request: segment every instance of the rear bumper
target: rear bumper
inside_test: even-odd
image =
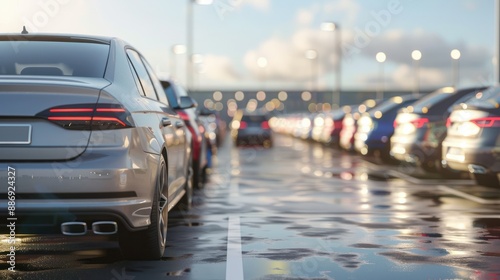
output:
[[[415,163],[422,160],[423,155],[421,152],[421,146],[417,144],[418,140],[414,137],[407,137],[393,136],[390,140],[390,155],[396,159],[400,161],[404,161],[412,163]]]
[[[235,138],[235,141],[240,143],[244,142],[246,144],[262,144],[266,141],[272,141],[272,134],[270,130],[253,131],[239,130]]]
[[[8,167],[15,168],[15,216],[20,218],[18,225],[32,226],[48,226],[59,223],[74,221],[84,218],[91,222],[95,215],[107,217],[130,230],[143,228],[148,226],[156,180],[158,167],[158,155],[151,154],[113,147],[114,148],[94,148],[76,159],[71,161],[61,162],[29,162],[0,163],[0,181],[2,186],[8,182]],[[7,190],[0,194],[0,205],[4,205],[4,209],[0,209],[0,217],[6,217],[8,213],[7,208],[8,203]]]
[[[478,170],[479,169],[483,169],[482,173],[500,173],[500,158],[496,147],[467,147],[454,145],[448,142],[444,141],[442,151],[443,163],[449,167],[456,170],[465,171],[474,173],[472,169]]]

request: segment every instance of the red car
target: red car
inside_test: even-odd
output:
[[[163,81],[161,82],[168,100],[169,104],[184,121],[192,136],[192,158],[193,180],[193,186],[198,188],[202,187],[206,179],[206,175],[209,161],[207,150],[208,142],[205,135],[205,128],[202,121],[199,118],[196,109],[197,104],[195,100],[189,96],[185,90],[180,86],[171,81]]]

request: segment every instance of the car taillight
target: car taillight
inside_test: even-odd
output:
[[[264,129],[270,129],[270,127],[268,121],[263,121],[261,124],[261,128]]]
[[[181,119],[185,121],[189,121],[189,116],[186,112],[182,111],[179,111],[177,112]]]
[[[48,109],[37,114],[36,116],[46,119],[61,126],[66,129],[75,130],[103,130],[129,128],[134,126],[130,113],[120,105],[116,104],[74,104],[76,105],[59,106]]]
[[[452,123],[451,119],[449,118],[447,118],[446,123],[446,127],[450,127]]]
[[[482,118],[479,118],[470,120],[470,121],[479,127],[484,128],[495,127],[499,127],[500,125],[500,117],[486,117]]]
[[[343,121],[341,120],[338,120],[334,121],[334,130],[338,130],[342,128],[343,126]]]
[[[239,123],[239,129],[246,129],[247,127],[248,126],[246,122],[242,121]]]
[[[427,118],[420,118],[416,119],[409,122],[414,125],[417,128],[422,128],[425,124],[429,122],[429,119]]]

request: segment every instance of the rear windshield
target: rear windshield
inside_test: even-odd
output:
[[[267,117],[263,115],[246,115],[242,116],[242,121],[249,123],[259,123],[259,124],[264,121],[267,121]]]
[[[441,101],[452,95],[455,92],[448,92],[438,91],[440,92],[435,92],[428,95],[413,104],[413,111],[416,113],[425,113],[435,105],[439,103]]]
[[[109,51],[109,45],[100,43],[88,42],[34,41],[0,41],[0,75],[31,75],[56,76],[104,77],[105,68],[107,63]]]
[[[398,98],[392,98],[389,100],[380,104],[380,105],[373,108],[369,111],[368,112],[371,116],[375,116],[376,112],[386,113],[394,109],[398,110],[403,107],[407,106],[415,102],[415,99],[411,98],[411,99],[406,98],[406,100],[400,97]]]
[[[484,108],[499,108],[500,100],[500,86],[496,86],[498,87],[491,87],[486,90],[482,91],[479,92],[473,95],[472,97],[465,101],[465,103],[471,105]]]

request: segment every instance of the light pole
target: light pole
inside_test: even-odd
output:
[[[175,45],[173,45],[171,50],[172,55],[171,60],[171,74],[172,78],[178,77],[177,76],[177,55],[184,54],[186,53],[186,47],[185,45],[177,44]]]
[[[193,86],[192,84],[193,90],[197,88],[198,88],[201,71],[202,68],[201,68],[204,60],[203,55],[199,54],[193,54],[192,56],[193,70],[192,75],[193,73]]]
[[[381,100],[382,98],[383,100],[384,92],[384,79],[385,81],[384,72],[384,63],[386,59],[386,56],[384,52],[378,52],[376,55],[376,60],[379,62],[380,66],[379,88],[377,92],[377,99]]]
[[[334,22],[323,22],[321,25],[321,30],[335,33],[336,49],[337,58],[336,69],[336,89],[332,95],[332,108],[340,107],[341,85],[341,76],[342,54],[341,29],[339,24]]]
[[[195,4],[204,5],[208,5],[212,4],[213,0],[188,0],[187,13],[187,42],[186,47],[187,51],[186,76],[186,87],[188,91],[192,88],[193,72],[193,63],[192,59],[193,51],[194,18],[193,13],[193,7]]]
[[[313,102],[316,102],[317,96],[318,87],[317,84],[318,76],[317,78],[318,73],[315,73],[319,64],[318,61],[318,53],[316,50],[310,49],[305,52],[305,58],[311,61],[311,72],[310,89],[313,95]]]
[[[257,60],[257,64],[260,69],[261,67],[262,73],[261,71],[262,86],[262,90],[266,91],[265,90],[265,85],[266,75],[265,71],[268,64],[268,61],[266,57],[259,57]]]
[[[453,49],[450,53],[450,55],[452,59],[452,86],[456,88],[459,84],[459,61],[461,54],[459,50],[457,49]]]
[[[414,95],[416,95],[419,93],[420,89],[419,82],[420,84],[419,69],[419,62],[422,57],[422,55],[420,51],[419,50],[416,50],[412,51],[411,55],[414,62],[415,72],[415,82]]]

